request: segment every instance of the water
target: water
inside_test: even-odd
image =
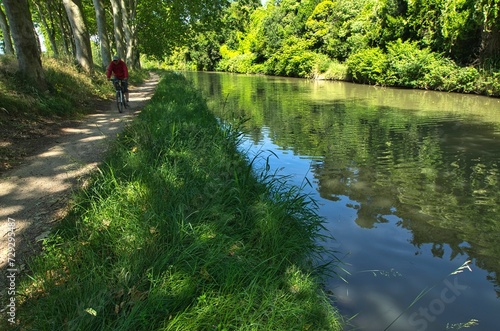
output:
[[[242,128],[245,134],[242,149],[262,165],[267,161],[273,170],[292,177],[291,184],[303,186],[319,204],[319,214],[325,218],[325,227],[336,239],[324,242],[343,262],[345,271],[337,269],[340,277],[327,278],[325,288],[334,294],[335,304],[346,317],[352,317],[350,329],[373,331],[388,330],[437,330],[456,329],[469,321],[470,330],[497,330],[500,323],[500,291],[498,275],[500,268],[500,216],[500,100],[477,96],[373,87],[339,82],[319,82],[296,79],[211,73],[185,73],[201,90],[216,115],[225,120],[249,118]],[[463,267],[459,273],[451,274],[469,260],[468,268]],[[313,186],[304,185],[308,180]]]

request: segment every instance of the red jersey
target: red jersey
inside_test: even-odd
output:
[[[111,74],[115,74],[113,75],[118,79],[122,80],[124,79],[128,79],[128,69],[124,61],[123,60],[119,60],[117,64],[113,61],[109,64],[107,69],[106,71],[106,75],[108,79],[111,77]]]

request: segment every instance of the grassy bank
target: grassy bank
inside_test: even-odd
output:
[[[75,199],[75,207],[45,244],[44,253],[30,265],[31,273],[18,285],[17,329],[45,330],[341,330],[339,318],[322,291],[311,267],[310,258],[319,248],[314,244],[322,221],[311,207],[307,197],[272,176],[259,177],[251,169],[250,162],[237,151],[238,136],[233,129],[220,127],[201,97],[181,75],[169,74],[164,77],[149,105],[117,141],[106,163],[95,177]]]
[[[104,99],[112,95],[113,90],[111,85],[107,80],[103,69],[95,68],[95,72],[90,75],[78,70],[71,60],[57,59],[45,57],[42,59],[45,78],[48,86],[48,91],[44,92],[39,91],[28,83],[18,72],[17,58],[10,56],[0,55],[0,104],[2,108],[0,124],[4,118],[11,117],[24,118],[28,120],[35,120],[46,117],[71,118],[88,113],[91,105],[96,99]],[[142,72],[137,78],[138,82],[144,79]]]
[[[63,121],[78,119],[96,109],[95,105],[97,101],[108,99],[114,96],[114,90],[106,78],[104,70],[96,67],[94,73],[90,75],[79,71],[71,60],[57,59],[45,57],[42,59],[44,72],[48,87],[47,91],[41,92],[29,84],[18,72],[17,59],[12,56],[0,55],[0,173],[17,166],[22,158],[30,155],[30,151],[36,148],[40,138],[56,134],[57,128]],[[141,70],[135,70],[130,73],[130,83],[135,86],[141,83],[147,78],[148,72]]]

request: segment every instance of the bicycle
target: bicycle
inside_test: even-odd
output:
[[[116,94],[116,99],[117,107],[119,112],[122,113],[124,108],[127,108],[128,105],[127,105],[122,85],[122,80],[113,77],[112,81],[115,88]]]

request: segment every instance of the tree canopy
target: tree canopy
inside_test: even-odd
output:
[[[8,54],[15,52],[20,61],[27,53],[36,54],[24,46],[30,44],[27,40],[33,38],[34,30],[43,35],[49,56],[72,58],[84,70],[90,72],[94,66],[106,66],[113,54],[123,57],[132,69],[141,67],[140,56],[169,61],[190,61],[197,69],[233,71],[302,76],[321,69],[330,61],[348,62],[353,57],[359,62],[360,56],[377,54],[380,50],[385,56],[399,44],[403,53],[408,47],[420,52],[431,52],[436,59],[443,57],[459,66],[468,66],[496,68],[500,66],[500,0],[270,0],[263,6],[260,0],[197,0],[66,0],[24,1],[0,0],[0,23],[3,51]],[[27,19],[9,18],[9,8],[32,20],[33,28]],[[27,73],[39,70],[19,66]],[[17,28],[32,33],[16,34]]]
[[[183,0],[144,1],[130,0],[48,0],[44,1],[24,0],[20,1],[0,0],[0,23],[3,52],[7,54],[15,52],[9,41],[14,41],[16,55],[20,64],[19,71],[29,74],[40,71],[23,58],[33,56],[40,63],[40,54],[39,35],[43,36],[48,55],[56,57],[65,56],[74,59],[81,69],[90,73],[95,66],[105,66],[109,61],[112,53],[122,56],[132,68],[140,68],[140,54],[160,59],[171,53],[173,48],[182,44],[197,33],[218,28],[223,11],[231,2],[226,0],[201,0],[197,1]],[[32,43],[39,44],[33,47]]]
[[[232,28],[198,34],[197,40],[212,40],[212,43],[199,43],[187,46],[171,59],[173,63],[179,63],[183,59],[188,59],[193,67],[245,73],[257,73],[303,77],[322,77],[351,80],[362,83],[496,95],[500,95],[500,81],[494,73],[500,66],[500,1],[495,0],[320,0],[278,0],[267,2],[265,6],[256,6],[248,10],[248,1],[234,1],[224,12],[226,22],[239,22]]]

